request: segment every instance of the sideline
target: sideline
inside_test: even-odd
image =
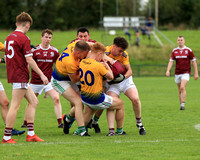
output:
[[[148,141],[142,140],[117,140],[113,141],[114,144],[118,144],[122,143],[120,144],[131,143],[154,143],[171,142],[197,142],[199,141],[200,143],[200,139],[192,139],[194,140],[188,139],[180,139],[164,140],[160,140],[156,139],[158,140],[146,140]],[[47,145],[64,144],[76,144],[74,143],[81,144],[96,144],[96,142],[86,141],[82,142],[40,142],[34,143],[36,142],[29,143],[31,142],[25,143],[27,142],[22,143],[10,144],[1,144],[1,146],[8,145],[6,146],[10,145],[14,146],[18,145],[22,146],[26,145],[24,146],[31,145]],[[107,142],[108,143],[110,144],[112,142]],[[200,128],[200,124],[198,124],[199,126]],[[106,143],[106,142],[102,142],[102,143]]]

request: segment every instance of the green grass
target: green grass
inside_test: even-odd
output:
[[[16,137],[11,137],[18,139],[18,143],[15,145],[0,145],[0,159],[69,159],[77,160],[94,159],[104,160],[109,159],[133,159],[138,160],[142,159],[147,160],[164,160],[189,160],[200,160],[200,154],[199,146],[200,138],[200,132],[194,128],[194,125],[200,124],[199,115],[199,96],[200,84],[191,77],[191,79],[187,86],[186,110],[182,111],[179,110],[178,91],[173,77],[169,78],[164,77],[154,78],[151,77],[147,78],[134,78],[134,81],[139,91],[140,97],[142,104],[142,120],[147,132],[146,136],[140,136],[135,125],[134,113],[130,102],[125,96],[121,96],[125,105],[125,114],[124,129],[128,135],[126,136],[120,136],[108,137],[104,136],[108,133],[108,129],[105,111],[99,121],[102,132],[101,134],[95,134],[93,130],[88,130],[92,137],[81,137],[72,135],[78,124],[75,122],[70,130],[70,135],[63,135],[62,129],[58,129],[55,115],[53,109],[53,104],[50,99],[44,99],[43,96],[39,96],[39,104],[37,108],[34,128],[36,133],[46,141],[43,143],[29,143],[25,142],[26,134]],[[24,111],[27,102],[23,101],[18,113],[15,126],[18,130],[23,123]],[[11,99],[11,85],[4,79],[2,79],[8,98]],[[63,113],[69,112],[69,103],[61,97],[61,101],[63,109]],[[0,119],[0,136],[3,137],[4,127],[2,119]]]

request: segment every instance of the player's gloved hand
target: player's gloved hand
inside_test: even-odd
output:
[[[32,45],[31,43],[30,47],[36,49],[35,45]]]
[[[125,76],[121,74],[119,74],[118,77],[114,78],[113,81],[113,82],[118,83],[122,82],[125,78]]]
[[[119,83],[123,81],[125,78],[125,76],[121,74],[119,74],[118,77],[115,78],[111,81],[107,83],[111,84],[109,85]]]
[[[1,58],[1,63],[5,63],[5,59],[3,58]]]

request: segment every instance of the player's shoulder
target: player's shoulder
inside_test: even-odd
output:
[[[173,49],[172,52],[174,52],[180,49],[181,48],[177,47]]]
[[[51,45],[50,44],[50,49],[55,51],[58,52],[58,49],[55,47]]]
[[[191,53],[192,51],[192,49],[186,46],[183,48],[186,49],[190,51]]]
[[[30,38],[21,31],[20,30],[17,30],[13,31],[13,32],[9,34],[7,38],[9,38],[14,39],[12,38],[17,39],[21,39],[19,40],[20,42],[24,40],[29,40],[30,42]]]
[[[122,55],[123,57],[127,58],[128,56],[128,52],[126,51],[124,51]]]
[[[112,54],[111,53],[112,46],[106,46],[106,52],[105,50],[106,55]]]
[[[31,48],[31,52],[33,52],[33,53],[38,51],[42,48],[41,47],[40,45],[36,45],[35,48]]]

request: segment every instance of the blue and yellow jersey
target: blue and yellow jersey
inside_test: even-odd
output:
[[[113,56],[111,53],[113,46],[114,45],[110,46],[107,46],[106,48],[106,52],[105,50],[106,55],[114,59],[114,60],[118,60],[121,64],[125,65],[129,64],[129,57],[127,52],[125,51],[124,50],[123,54],[117,57],[118,56]]]
[[[56,62],[55,68],[52,74],[53,78],[60,81],[64,80],[68,80],[69,81],[70,79],[68,75],[69,74],[76,73],[79,69],[79,61],[76,61],[74,58],[73,50],[75,46],[75,44],[78,42],[74,42],[74,43],[68,45],[62,53],[58,58]]]
[[[1,51],[4,47],[4,44],[0,42],[0,49]]]
[[[88,58],[89,59],[83,59],[80,63],[80,74],[81,92],[81,96],[82,100],[88,103],[93,104],[97,104],[103,102],[105,98],[103,91],[103,76],[108,72],[106,68],[101,63],[96,61],[96,60]]]

